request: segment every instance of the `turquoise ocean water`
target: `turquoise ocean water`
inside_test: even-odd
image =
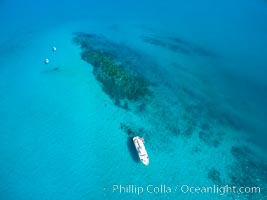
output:
[[[219,1],[173,0],[121,1],[117,0],[83,1],[9,1],[1,0],[0,6],[0,200],[50,200],[147,199],[187,199],[191,200],[232,199],[267,199],[267,172],[267,122],[267,0],[231,0]],[[212,187],[219,188],[227,185],[246,188],[260,187],[260,193],[239,193],[218,191],[194,193],[184,190],[188,187]],[[131,140],[134,135],[144,136],[151,163],[146,167],[139,162]],[[143,192],[138,195],[137,190],[123,190],[129,188],[144,188]],[[48,65],[43,62],[46,58],[50,61]],[[53,46],[57,48],[56,52],[51,51]],[[125,187],[120,191],[114,188]],[[157,190],[164,186],[166,190]]]

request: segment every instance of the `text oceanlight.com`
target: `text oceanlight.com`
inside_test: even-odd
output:
[[[242,194],[257,193],[261,193],[261,188],[256,186],[254,187],[240,187],[227,185],[221,186],[216,185],[208,186],[201,186],[179,185],[172,186],[164,185],[156,185],[150,184],[145,186],[131,185],[123,185],[117,184],[119,185],[113,185],[111,189],[112,193],[125,194],[133,194],[140,195],[144,193],[155,194],[181,193],[186,194],[203,194],[208,193],[212,194],[225,195],[231,193]]]

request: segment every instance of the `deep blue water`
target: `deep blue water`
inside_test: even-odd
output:
[[[267,2],[263,0],[205,1],[188,0],[150,1],[124,1],[120,0],[78,1],[4,1],[0,2],[0,153],[0,199],[6,200],[51,199],[73,200],[96,199],[265,199],[267,195],[267,151],[266,147],[267,111]],[[134,84],[143,79],[148,83],[147,94],[129,100],[118,91],[116,87],[110,87],[96,73],[97,65],[88,60],[82,59],[82,50],[90,53],[91,49],[109,53],[116,58],[115,65],[127,67],[132,74],[140,76]],[[198,187],[214,186],[260,187],[262,192],[256,194],[216,193],[195,194],[173,191],[183,185]],[[146,141],[146,147],[150,157],[150,164],[146,167],[139,162],[131,140],[134,135],[142,135]],[[125,192],[113,191],[116,185],[141,187],[145,189],[149,185],[156,187],[163,185],[172,188],[170,193],[162,192],[150,194],[146,191],[139,195],[133,192]],[[89,47],[80,46],[73,42],[77,32],[88,34]],[[44,64],[45,58],[49,58],[50,64]],[[57,46],[57,51],[52,51],[53,46]]]

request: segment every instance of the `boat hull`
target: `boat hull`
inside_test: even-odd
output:
[[[144,165],[148,165],[149,163],[149,159],[148,154],[145,147],[144,143],[144,139],[138,136],[137,136],[133,138],[133,141],[137,152],[140,160]]]

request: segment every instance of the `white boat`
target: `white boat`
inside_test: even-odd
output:
[[[148,165],[149,163],[149,159],[148,154],[145,148],[144,143],[144,139],[138,136],[137,136],[133,138],[133,141],[139,156],[140,160],[144,165]]]

